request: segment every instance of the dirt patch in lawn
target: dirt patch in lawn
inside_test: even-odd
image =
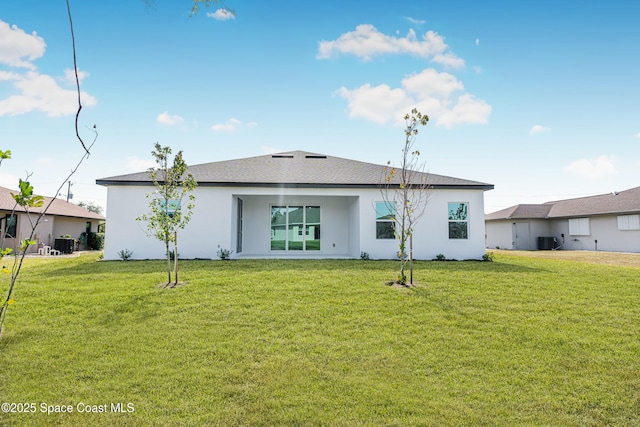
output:
[[[640,253],[599,252],[589,251],[567,251],[563,250],[551,251],[528,251],[494,250],[489,250],[486,252],[492,252],[496,254],[501,254],[514,255],[532,258],[538,258],[567,260],[586,263],[603,265],[620,266],[636,268],[640,268]]]

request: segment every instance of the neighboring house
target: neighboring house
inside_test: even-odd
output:
[[[105,217],[89,211],[74,204],[55,198],[35,231],[34,239],[38,244],[29,246],[28,252],[37,252],[38,246],[44,245],[54,247],[55,239],[69,234],[72,238],[78,239],[82,232],[90,231],[97,232],[99,223],[104,221]],[[31,222],[25,210],[16,204],[11,195],[18,193],[18,191],[0,187],[0,237],[3,237],[2,247],[16,249],[21,241],[29,237],[32,229]],[[37,216],[53,199],[45,196],[43,207],[29,209],[31,220],[35,222]]]
[[[218,249],[232,250],[232,258],[359,258],[362,250],[374,259],[390,259],[397,256],[398,246],[393,234],[393,214],[384,204],[378,184],[384,175],[384,166],[300,151],[195,165],[188,168],[200,185],[195,190],[195,207],[191,221],[179,235],[179,257],[215,259]],[[431,259],[442,252],[447,258],[478,259],[485,255],[484,236],[484,191],[492,189],[493,185],[468,180],[429,174],[430,198],[424,217],[416,224],[413,245],[415,259]],[[108,187],[107,206],[108,227],[105,238],[105,259],[118,259],[119,250],[131,250],[135,259],[164,258],[164,244],[145,235],[146,225],[136,221],[136,217],[149,211],[149,200],[145,196],[155,190],[147,172],[98,179],[96,183]]]
[[[491,248],[527,250],[542,249],[593,250],[621,252],[640,252],[640,186],[628,190],[601,195],[536,204],[518,205],[489,214],[485,216],[486,230],[486,247]]]

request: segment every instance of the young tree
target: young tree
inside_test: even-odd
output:
[[[405,271],[408,262],[410,273],[409,283],[413,285],[413,264],[412,241],[414,225],[424,213],[428,202],[429,195],[428,190],[427,175],[424,171],[424,164],[419,161],[420,151],[414,148],[416,138],[418,134],[418,127],[426,125],[428,121],[428,116],[422,114],[415,108],[404,117],[406,124],[405,131],[405,142],[403,147],[401,164],[399,168],[392,167],[390,161],[385,169],[384,174],[380,187],[382,196],[388,211],[394,213],[395,221],[395,228],[394,233],[398,241],[399,250],[398,255],[400,262],[400,270],[397,282],[404,285],[408,282]]]
[[[174,286],[178,285],[178,229],[184,229],[190,220],[194,206],[195,196],[191,193],[197,186],[197,182],[190,173],[187,174],[187,164],[183,161],[182,151],[178,152],[173,159],[172,165],[170,165],[170,158],[172,151],[170,147],[163,147],[157,142],[152,154],[158,166],[150,168],[148,172],[156,188],[154,192],[147,195],[151,212],[140,216],[136,220],[147,222],[147,229],[148,235],[152,236],[165,243],[167,265],[168,285],[172,283],[171,272],[171,257],[170,244],[173,243],[174,249],[173,253],[175,278]],[[182,206],[182,199],[188,195],[188,201],[186,206]]]
[[[81,201],[76,205],[83,208],[91,212],[95,213],[99,215],[102,214],[102,210],[103,210],[102,206],[96,204],[92,202],[83,202]]]

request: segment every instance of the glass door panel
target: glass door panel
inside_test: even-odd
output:
[[[305,209],[305,249],[308,251],[313,251],[320,250],[320,206],[307,206]]]
[[[286,250],[286,231],[287,209],[285,206],[273,206],[271,209],[271,231],[270,246],[271,250]]]
[[[293,251],[302,251],[304,242],[304,210],[302,206],[290,206],[288,213],[288,250]]]

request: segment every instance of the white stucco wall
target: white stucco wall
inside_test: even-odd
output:
[[[509,220],[494,220],[492,221],[486,221],[485,225],[486,241],[486,247],[490,249],[513,249],[513,221]]]
[[[34,234],[34,239],[38,244],[29,246],[29,252],[37,252],[38,247],[43,245],[54,246],[55,239],[68,234],[75,238],[79,238],[81,233],[85,231],[88,219],[45,215],[36,228]],[[16,233],[17,237],[16,241],[19,242],[29,237],[31,230],[31,224],[26,214],[22,213],[17,213],[18,221]],[[5,247],[15,248],[17,244],[13,239],[5,239]],[[92,231],[97,231],[99,221],[92,219]],[[36,216],[32,214],[32,220],[36,221]]]
[[[542,219],[534,219],[528,220],[517,219],[515,220],[498,220],[486,221],[486,247],[491,248],[527,250],[536,250],[538,246],[538,237],[560,237],[560,235],[555,236],[550,229],[550,221]],[[529,235],[519,237],[519,241],[516,248],[516,225],[521,234],[525,232]]]
[[[351,210],[355,208],[351,200],[355,197],[338,194],[317,196],[310,196],[294,194],[266,194],[262,195],[240,194],[236,191],[236,197],[242,198],[244,206],[243,237],[243,256],[262,256],[266,254],[274,256],[286,255],[279,251],[270,251],[270,235],[271,231],[270,214],[271,206],[319,206],[321,218],[321,250],[317,252],[309,252],[304,255],[311,256],[317,255],[328,256],[353,257],[350,229]],[[295,255],[299,256],[303,253],[288,253],[289,256]],[[237,247],[234,238],[233,248]],[[286,193],[298,193],[299,191]]]
[[[640,230],[618,230],[617,214],[589,217],[589,235],[569,235],[569,219],[529,220],[531,239],[531,250],[537,249],[538,237],[556,237],[561,250],[580,250],[622,252],[640,252]],[[486,221],[487,248],[494,248],[498,246],[502,249],[513,249],[513,223],[517,221],[508,220]]]
[[[590,234],[586,235],[575,236],[569,234],[569,219],[553,219],[551,226],[554,235],[560,236],[564,233],[564,245],[563,249],[570,250],[591,250],[621,252],[640,252],[640,230],[618,230],[617,215],[607,215],[603,216],[595,216],[589,218]]]
[[[204,258],[217,259],[216,253],[220,247],[234,251],[232,257],[296,257],[358,257],[361,251],[367,251],[372,259],[393,259],[397,251],[397,240],[376,240],[375,201],[382,201],[378,189],[335,189],[211,187],[200,186],[195,190],[196,200],[192,219],[188,226],[179,232],[179,253],[181,258]],[[424,217],[416,224],[414,242],[414,256],[418,259],[431,259],[440,253],[455,259],[481,258],[485,251],[483,191],[474,190],[432,190],[431,198]],[[123,249],[132,250],[134,259],[163,258],[164,244],[145,235],[146,225],[134,219],[141,214],[149,211],[146,194],[152,191],[152,187],[130,186],[109,186],[107,200],[107,222],[105,246],[105,259],[118,259],[118,252]],[[321,250],[302,253],[270,251],[270,208],[274,205],[300,205],[321,206]],[[469,202],[469,239],[448,239],[447,202]],[[243,250],[241,254],[236,253],[237,198],[243,199]]]

